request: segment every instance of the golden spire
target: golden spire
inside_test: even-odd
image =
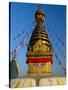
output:
[[[45,15],[42,9],[41,8],[41,4],[40,4],[37,11],[35,12],[35,16],[37,24],[34,29],[34,30],[30,39],[28,50],[28,51],[31,50],[33,51],[33,47],[39,40],[41,45],[42,43],[46,49],[46,47],[50,49],[51,49],[51,45],[49,40],[47,32],[45,30],[45,26],[43,24],[45,17]],[[39,46],[40,46],[40,45],[39,44]]]

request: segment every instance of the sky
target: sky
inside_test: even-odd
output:
[[[10,52],[12,55],[12,51],[18,46],[24,36],[26,39],[23,45],[24,46],[20,48],[17,53],[17,60],[19,64],[20,68],[20,76],[27,75],[28,64],[27,66],[26,61],[27,57],[26,56],[27,48],[31,35],[33,31],[32,27],[33,28],[34,28],[36,24],[35,17],[35,12],[38,10],[39,4],[23,3],[16,2],[12,2],[10,5],[9,9],[10,11],[9,17],[10,23]],[[56,58],[55,57],[55,53],[53,56],[52,72],[53,75],[64,75],[64,71],[63,71],[62,67],[65,67],[66,65],[66,54],[65,56],[66,51],[66,6],[60,5],[55,5],[43,4],[42,3],[41,8],[44,12],[46,16],[44,23],[46,32],[48,33],[49,39],[51,42],[52,46],[54,49],[54,50],[62,64],[62,66],[58,64],[58,62]],[[29,33],[29,37],[27,37],[26,33],[28,32]],[[65,57],[63,56],[61,52],[63,52],[64,53]],[[18,37],[16,36],[20,33],[22,34],[18,36]],[[16,38],[15,39],[15,40],[12,39]]]

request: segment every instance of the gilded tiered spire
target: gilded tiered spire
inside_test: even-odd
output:
[[[39,74],[45,73],[43,74],[50,73],[51,73],[52,69],[52,64],[51,66],[52,62],[52,55],[53,55],[52,51],[52,47],[48,37],[48,35],[45,29],[45,28],[44,24],[43,26],[44,20],[46,16],[42,10],[41,9],[39,5],[39,9],[36,11],[35,16],[35,17],[37,24],[35,27],[29,42],[29,45],[27,51],[27,59],[26,63],[28,64],[28,73],[31,74],[37,74],[41,73]]]
[[[44,13],[41,9],[39,5],[39,9],[36,11],[35,16],[35,17],[37,24],[33,32],[29,43],[28,52],[29,50],[34,51],[34,48],[33,47],[35,44],[36,43],[39,41],[40,43],[39,48],[41,44],[42,45],[45,45],[50,51],[51,47],[51,44],[49,40],[48,35],[43,24],[45,18],[45,14]],[[38,51],[40,51],[39,49]],[[47,51],[48,51],[48,50],[47,49]]]

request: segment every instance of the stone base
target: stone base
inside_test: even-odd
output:
[[[10,87],[13,88],[19,88],[26,87],[30,87],[43,86],[50,86],[61,85],[65,85],[66,83],[66,77],[49,77],[51,78],[47,77],[49,78],[42,78],[38,79],[30,78],[23,78],[11,79],[10,82]]]

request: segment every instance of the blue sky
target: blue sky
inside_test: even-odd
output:
[[[38,8],[39,4],[35,4],[21,3],[13,2],[11,3],[10,14],[10,38],[11,46],[10,50],[11,48],[11,54],[14,49],[15,48],[16,48],[22,39],[22,37],[24,37],[25,35],[26,41],[24,43],[23,47],[18,50],[17,56],[17,60],[20,66],[20,73],[21,77],[22,75],[26,75],[27,73],[27,69],[28,67],[26,63],[26,59],[27,59],[26,57],[27,45],[25,45],[29,43],[29,40],[31,36],[32,30],[33,32],[32,27],[34,27],[36,24],[35,17],[35,13]],[[44,23],[46,30],[47,33],[48,31],[49,38],[55,51],[55,52],[57,55],[63,66],[64,67],[65,67],[66,61],[66,57],[63,56],[61,52],[63,51],[63,52],[65,56],[66,49],[65,51],[66,47],[66,7],[62,5],[49,5],[43,4],[42,3],[41,8],[44,12],[46,16]],[[64,72],[61,67],[58,63],[55,57],[55,55],[53,55],[53,60],[52,69],[53,67],[52,73],[55,75],[64,75]],[[13,40],[20,32],[22,34],[14,40]],[[28,38],[26,35],[26,34],[28,31],[30,35]],[[60,38],[61,42],[59,40]]]

